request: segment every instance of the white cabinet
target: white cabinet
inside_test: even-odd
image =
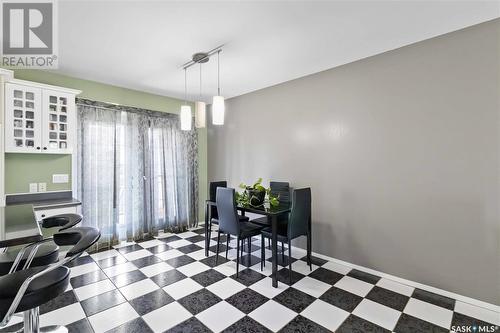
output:
[[[7,83],[5,85],[5,152],[36,152],[41,150],[42,114],[41,102],[42,96],[42,90],[38,88]]]
[[[5,86],[5,152],[30,153],[71,154],[75,145],[76,125],[75,93],[54,89],[58,87],[47,86],[50,88],[7,82]]]
[[[44,90],[42,94],[42,149],[49,153],[72,153],[74,138],[76,131],[75,127],[76,123],[75,116],[75,96],[70,94],[51,90]]]

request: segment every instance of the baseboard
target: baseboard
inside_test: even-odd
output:
[[[312,252],[313,255],[319,258],[334,262],[345,266],[359,270],[391,280],[412,287],[421,289],[457,300],[466,303],[499,313],[500,313],[500,306],[455,293],[413,281],[402,278],[389,274],[341,260],[318,253]],[[292,246],[292,249],[296,249],[302,251],[306,251],[300,247]],[[205,223],[199,223],[199,227],[203,226]]]
[[[362,266],[354,264],[338,259],[314,252],[313,253],[314,256],[346,266],[352,268],[359,270],[385,278],[389,279],[396,282],[412,287],[421,289],[457,300],[466,303],[486,309],[500,313],[500,306],[465,296],[459,294],[423,284],[413,281],[402,278],[389,274],[372,269]],[[296,248],[303,251],[305,250],[297,247]]]

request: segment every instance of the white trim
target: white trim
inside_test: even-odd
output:
[[[13,72],[8,70],[2,69],[0,67],[0,207],[5,207],[5,152],[4,129],[4,123],[5,93],[5,82],[12,77],[8,75],[13,75]]]
[[[0,76],[3,76],[5,79],[5,81],[8,81],[13,79],[14,77],[14,72],[11,70],[0,68]]]
[[[11,79],[13,80],[9,80],[9,82],[22,85],[39,88],[44,89],[55,90],[61,92],[77,95],[79,94],[83,91],[74,89],[57,86],[40,83],[31,81],[16,79]]]
[[[38,192],[28,192],[10,193],[6,193],[5,196],[13,196],[22,195],[26,195],[49,193],[67,192],[71,192],[73,190],[69,189],[66,189],[68,190],[57,190]]]
[[[313,255],[319,258],[334,262],[342,265],[376,275],[412,287],[421,289],[457,300],[466,303],[500,313],[500,306],[451,292],[402,278],[389,274],[368,268],[337,259],[314,252],[311,253]],[[304,249],[293,246],[292,247],[304,251]]]

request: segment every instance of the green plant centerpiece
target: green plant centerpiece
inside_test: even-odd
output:
[[[238,186],[244,191],[242,193],[236,192],[236,200],[238,204],[243,205],[247,205],[257,207],[264,205],[264,203],[268,202],[270,206],[279,206],[279,196],[275,196],[271,194],[270,188],[265,188],[262,184],[262,178],[259,178],[253,185],[249,185],[242,183]]]

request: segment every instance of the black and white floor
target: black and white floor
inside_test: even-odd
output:
[[[164,234],[164,238],[123,245],[114,249],[81,257],[72,265],[70,286],[65,293],[40,308],[42,325],[66,325],[72,332],[236,332],[448,332],[456,327],[470,327],[471,332],[480,332],[479,327],[491,329],[483,332],[500,331],[496,325],[500,325],[500,314],[495,312],[431,293],[315,257],[313,271],[306,265],[304,250],[292,248],[292,258],[285,257],[285,264],[292,260],[293,278],[289,286],[287,267],[279,270],[279,288],[272,288],[270,276],[270,251],[266,249],[267,262],[264,271],[260,271],[260,239],[254,239],[252,250],[244,259],[239,278],[235,277],[235,242],[230,243],[228,261],[219,256],[219,265],[215,266],[215,240],[208,258],[204,254],[204,233],[202,228],[179,234]],[[16,317],[1,332],[13,331],[20,327],[21,317]],[[211,234],[212,239],[216,239],[216,233]],[[220,251],[226,251],[222,245]]]

